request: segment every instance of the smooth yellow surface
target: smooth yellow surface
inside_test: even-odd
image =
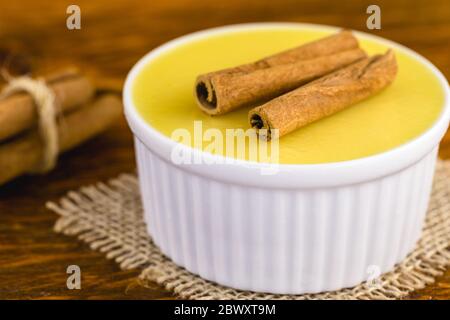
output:
[[[399,71],[396,79],[392,85],[380,93],[327,118],[318,121],[280,138],[279,145],[279,163],[292,164],[321,163],[349,160],[373,155],[398,146],[418,136],[431,126],[438,117],[442,109],[444,101],[444,93],[435,76],[422,64],[406,54],[396,50]],[[217,128],[223,131],[227,128],[249,128],[247,117],[249,107],[222,116],[212,117],[205,114],[197,107],[193,94],[194,79],[199,74],[252,61],[288,48],[326,36],[329,32],[290,27],[258,30],[233,32],[228,34],[211,36],[182,45],[163,54],[158,58],[145,66],[135,80],[132,94],[134,102],[139,113],[152,126],[169,137],[175,129],[184,128],[193,131],[193,121],[202,120],[204,129]],[[386,46],[371,40],[362,40],[361,45],[369,54],[380,53],[386,51]],[[224,153],[219,150],[213,153]]]

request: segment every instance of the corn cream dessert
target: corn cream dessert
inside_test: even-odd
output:
[[[176,130],[185,129],[191,133],[192,139],[179,141],[215,154],[231,156],[225,148],[211,148],[211,136],[203,141],[201,146],[195,145],[194,136],[206,132],[210,129],[218,129],[225,138],[227,129],[249,129],[248,112],[254,106],[244,107],[223,115],[213,117],[206,114],[197,107],[193,92],[193,84],[199,74],[234,66],[257,60],[261,58],[330,35],[332,31],[315,30],[302,27],[267,27],[267,28],[210,35],[184,43],[167,50],[151,61],[140,71],[133,83],[132,98],[138,112],[147,123],[163,134],[173,138]],[[377,154],[399,146],[417,137],[429,128],[440,115],[444,102],[444,93],[435,75],[424,65],[413,57],[399,49],[394,48],[398,66],[398,73],[392,85],[375,95],[326,118],[319,120],[286,135],[279,139],[278,157],[281,164],[312,164],[352,160]],[[373,40],[359,39],[360,45],[369,55],[386,52],[388,46]],[[250,160],[248,150],[243,154],[232,154],[237,158]]]

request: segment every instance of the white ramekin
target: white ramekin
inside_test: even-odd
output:
[[[125,114],[135,137],[135,146],[140,185],[148,230],[152,238],[162,251],[177,264],[206,279],[234,288],[262,292],[299,294],[320,292],[353,286],[368,279],[374,270],[386,273],[412,250],[420,234],[429,200],[439,143],[449,124],[450,112],[449,91],[446,79],[429,61],[411,50],[393,42],[356,31],[358,37],[374,39],[411,55],[434,73],[446,94],[445,106],[439,118],[431,128],[415,139],[392,150],[372,156],[350,161],[310,165],[279,165],[277,175],[261,175],[261,164],[237,160],[232,163],[213,164],[224,158],[202,152],[202,164],[174,164],[171,160],[171,152],[176,143],[153,128],[142,119],[134,107],[131,95],[133,81],[144,65],[164,52],[189,41],[211,35],[257,28],[294,26],[332,30],[337,28],[314,25],[278,23],[262,23],[229,26],[199,32],[178,38],[150,52],[135,65],[127,77],[124,90]],[[184,151],[192,154],[193,150],[186,146]]]

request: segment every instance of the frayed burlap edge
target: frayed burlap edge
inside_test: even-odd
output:
[[[397,299],[402,298],[414,291],[434,282],[435,277],[441,275],[449,264],[450,258],[450,161],[438,161],[432,196],[422,236],[415,249],[404,261],[396,266],[393,271],[383,274],[377,282],[369,284],[364,283],[352,288],[316,294],[296,295],[274,295],[235,290],[209,282],[177,266],[163,255],[148,236],[143,218],[138,183],[135,175],[124,174],[106,183],[99,183],[70,192],[57,203],[50,202],[46,206],[60,215],[54,227],[54,231],[76,237],[94,249],[104,253],[108,259],[114,259],[122,269],[141,268],[140,282],[145,286],[150,286],[156,282],[183,299]]]

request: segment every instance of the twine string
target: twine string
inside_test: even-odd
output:
[[[43,79],[34,79],[28,76],[13,77],[5,77],[8,83],[0,94],[0,99],[5,98],[15,93],[23,91],[29,93],[35,103],[38,117],[38,130],[43,146],[42,158],[30,172],[35,173],[44,173],[49,171],[55,167],[57,160],[59,146],[58,139],[58,131],[56,118],[57,114],[56,109],[56,98],[54,93],[47,85]]]

